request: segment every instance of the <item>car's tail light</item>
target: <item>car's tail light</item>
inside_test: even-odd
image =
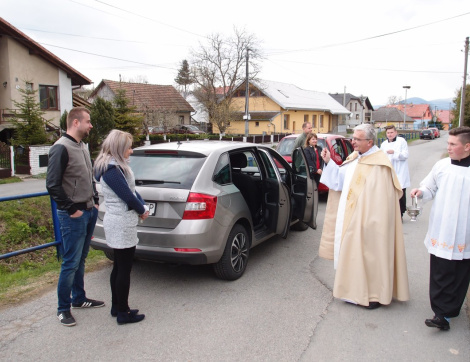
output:
[[[201,249],[193,248],[175,248],[173,249],[177,252],[199,252],[203,251]]]
[[[185,210],[183,216],[183,220],[206,219],[212,219],[215,214],[217,202],[217,197],[209,195],[196,193],[190,193],[187,200]]]

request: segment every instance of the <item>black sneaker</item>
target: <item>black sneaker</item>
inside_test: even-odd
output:
[[[101,307],[105,306],[105,303],[102,301],[93,300],[88,298],[86,298],[83,302],[79,303],[72,303],[72,308],[76,309],[79,308],[94,308]]]
[[[429,327],[433,327],[438,328],[442,330],[449,330],[450,328],[449,322],[444,318],[439,318],[441,317],[434,316],[434,318],[432,319],[427,319],[425,320],[425,324]]]
[[[76,324],[76,322],[70,311],[66,311],[62,312],[58,312],[57,314],[57,317],[62,325],[65,326],[75,326]]]

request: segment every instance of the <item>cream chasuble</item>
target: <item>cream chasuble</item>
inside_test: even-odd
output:
[[[360,155],[356,152],[340,167],[330,161],[323,171],[321,182],[328,186],[331,190],[342,191],[337,211],[334,235],[334,254],[336,273],[333,295],[338,298],[366,306],[371,302],[390,303],[393,296],[399,300],[409,300],[407,271],[400,211],[398,201],[402,194],[401,187],[391,164],[386,155],[374,145],[367,153]],[[324,233],[328,233],[324,225]]]

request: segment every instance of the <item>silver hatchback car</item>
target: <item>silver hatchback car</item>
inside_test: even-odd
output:
[[[190,141],[167,143],[136,148],[130,158],[130,165],[135,175],[137,190],[150,207],[150,216],[138,226],[138,242],[135,258],[164,262],[187,264],[212,264],[217,277],[227,280],[235,280],[242,276],[246,268],[251,248],[275,235],[287,237],[291,224],[308,225],[315,230],[318,201],[317,186],[306,171],[304,153],[297,149],[293,156],[298,159],[293,169],[278,152],[268,147],[248,143],[220,141]],[[100,203],[98,219],[91,244],[93,248],[103,250],[108,257],[113,260],[113,250],[107,246],[103,226],[103,217],[106,210],[98,184]]]

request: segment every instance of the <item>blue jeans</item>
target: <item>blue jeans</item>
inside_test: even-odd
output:
[[[73,218],[68,215],[67,211],[61,210],[57,210],[62,238],[62,244],[60,247],[60,251],[62,258],[61,270],[59,278],[57,291],[58,297],[58,312],[69,311],[71,307],[71,303],[80,303],[84,301],[86,297],[84,286],[85,260],[88,254],[91,240],[98,214],[98,210],[94,207],[90,211],[83,210],[83,215],[77,218]]]

